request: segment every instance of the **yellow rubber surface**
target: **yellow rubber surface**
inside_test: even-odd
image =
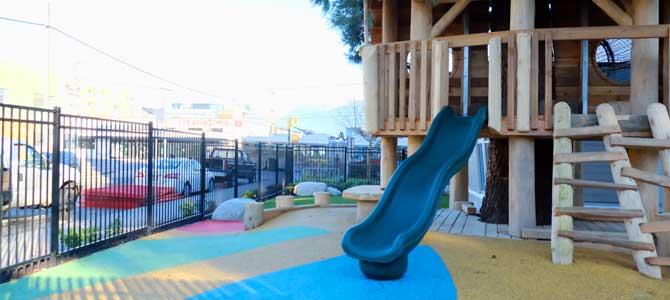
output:
[[[506,299],[566,299],[584,300],[591,299],[670,299],[670,283],[667,268],[663,275],[665,279],[661,281],[644,277],[637,272],[631,255],[575,247],[574,262],[570,265],[552,265],[550,247],[549,243],[536,241],[468,237],[437,233],[429,233],[422,242],[433,247],[440,255],[449,269],[458,291],[459,299],[477,300]]]

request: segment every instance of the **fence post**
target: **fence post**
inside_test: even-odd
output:
[[[52,203],[51,207],[50,250],[52,255],[58,255],[59,247],[59,239],[58,235],[60,210],[60,134],[60,117],[61,111],[60,107],[54,107],[53,112],[53,128],[52,159],[52,167],[51,174],[52,172],[51,193]]]
[[[275,147],[275,164],[274,168],[275,174],[275,187],[274,185],[275,193],[279,192],[278,191],[279,183],[279,144],[276,144]]]
[[[234,149],[234,163],[232,175],[233,175],[234,197],[235,198],[239,197],[238,196],[238,187],[239,189],[238,182],[238,172],[239,156],[238,151],[239,153],[239,144],[237,139],[235,140]]]
[[[147,229],[149,233],[153,230],[154,223],[153,216],[153,168],[154,144],[153,127],[153,123],[149,121],[148,126],[147,153],[147,170],[146,174],[147,200]]]
[[[348,146],[345,146],[344,149],[344,182],[347,182],[347,177],[348,156]]]
[[[258,151],[258,159],[257,166],[258,180],[257,184],[258,184],[257,196],[257,200],[260,202],[262,199],[262,170],[261,166],[262,158],[262,144],[263,143],[259,142],[257,147]]]
[[[205,170],[206,162],[206,146],[205,133],[203,132],[201,136],[200,151],[200,166],[201,164],[200,171],[200,204],[199,206],[201,217],[204,217],[205,213],[206,187],[206,168]]]

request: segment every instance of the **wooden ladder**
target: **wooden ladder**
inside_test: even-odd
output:
[[[554,105],[554,156],[552,202],[552,224],[551,239],[552,259],[555,264],[571,264],[573,259],[573,242],[589,242],[606,244],[632,250],[635,263],[640,273],[649,277],[661,279],[661,270],[659,266],[662,258],[657,257],[656,248],[650,227],[656,228],[660,225],[648,222],[638,187],[634,179],[638,179],[633,172],[642,172],[632,168],[627,152],[622,143],[630,143],[634,141],[622,137],[617,117],[611,105],[603,103],[596,108],[598,126],[571,128],[571,110],[567,103],[562,102]],[[616,191],[620,208],[603,208],[573,207],[573,186],[612,189]],[[627,239],[605,237],[601,235],[573,230],[573,218],[585,220],[620,222],[625,225]],[[573,175],[573,163],[609,162],[614,182],[604,182],[575,179]],[[585,152],[573,153],[573,140],[603,138],[605,148],[605,152]]]

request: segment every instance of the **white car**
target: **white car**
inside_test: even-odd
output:
[[[185,196],[187,196],[194,192],[200,192],[200,177],[201,165],[199,161],[193,159],[179,158],[168,158],[166,159],[158,159],[154,161],[153,181],[152,185],[155,187],[169,187],[173,189],[175,193],[179,193]],[[135,185],[147,185],[146,173],[146,169],[135,173]],[[213,190],[214,186],[214,177],[212,173],[206,170],[205,175],[206,184],[205,186],[207,191]]]
[[[31,145],[23,141],[6,139],[2,139],[0,151],[2,158],[2,170],[1,174],[3,206],[7,206],[11,200],[11,207],[47,207],[51,205],[52,199],[52,164]],[[80,171],[64,164],[60,164],[59,187],[61,198],[65,197],[70,200],[67,205],[72,206],[79,195],[80,189]]]

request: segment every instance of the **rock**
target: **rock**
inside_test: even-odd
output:
[[[311,196],[316,192],[322,192],[326,191],[327,187],[328,186],[324,183],[318,182],[301,182],[295,186],[295,194],[298,196]]]
[[[339,196],[343,193],[341,191],[336,188],[332,187],[328,187],[327,190],[328,193],[333,196]]]
[[[224,202],[217,206],[215,210],[212,215],[212,220],[229,221],[243,221],[245,209],[245,204],[250,203],[255,203],[256,201],[252,199],[244,198],[235,198]]]

